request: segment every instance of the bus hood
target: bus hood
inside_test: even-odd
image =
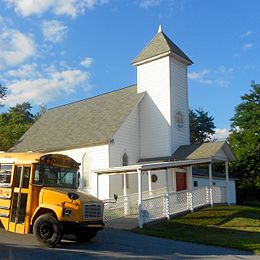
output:
[[[79,199],[82,202],[89,202],[102,203],[102,201],[91,195],[87,193],[77,190],[69,188],[51,187],[44,187],[43,190],[55,192],[66,195],[67,197],[68,193],[75,193],[79,195],[78,201]]]

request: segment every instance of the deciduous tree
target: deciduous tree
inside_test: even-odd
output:
[[[0,84],[0,106],[2,106],[1,100],[2,101],[6,96],[7,88],[1,84],[1,81]]]
[[[202,143],[212,141],[213,135],[215,133],[214,129],[215,129],[214,119],[213,117],[208,115],[208,112],[205,112],[203,109],[199,108],[200,109],[195,109],[195,111],[191,110],[189,111],[190,129],[190,140],[192,144]]]
[[[34,116],[31,112],[32,107],[31,107],[30,103],[25,102],[27,103],[18,104],[14,107],[10,107],[7,112],[0,114],[0,150],[6,151],[12,147],[17,141],[31,126],[34,122],[35,121]]]
[[[252,81],[250,92],[241,97],[242,101],[235,109],[234,117],[231,119],[232,123],[232,133],[229,138],[230,145],[237,159],[238,160],[231,165],[231,171],[238,179],[237,185],[238,189],[238,200],[249,200],[256,199],[260,201],[260,100],[260,84],[256,84]]]

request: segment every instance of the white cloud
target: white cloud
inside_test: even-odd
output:
[[[213,135],[213,139],[215,139],[219,141],[225,141],[231,133],[228,129],[224,128],[220,129],[222,128],[217,129],[215,130],[215,134]]]
[[[234,71],[233,68],[224,66],[225,65],[220,65],[218,68],[214,69],[204,69],[200,71],[188,73],[188,78],[191,80],[197,81],[200,83],[207,85],[217,85],[221,87],[225,87],[229,86],[230,82],[229,79],[233,72]]]
[[[203,79],[205,75],[209,74],[210,71],[208,69],[204,69],[204,70],[197,72],[193,72],[188,74],[188,78],[190,79],[197,80]]]
[[[71,70],[59,71],[52,69],[46,77],[42,76],[36,78],[28,79],[24,79],[14,82],[7,86],[9,92],[4,102],[7,105],[11,106],[20,103],[28,101],[32,104],[40,104],[48,102],[59,98],[63,98],[70,95],[76,91],[77,86],[82,85],[88,85],[89,76],[90,76],[88,72],[83,71],[75,69]]]
[[[229,68],[225,67],[227,66],[221,65],[217,68],[216,73],[222,74],[225,73],[233,73],[234,69],[230,67]]]
[[[81,65],[87,68],[91,66],[93,62],[93,59],[89,57],[87,57],[83,59],[80,63]]]
[[[85,12],[86,9],[91,9],[97,5],[102,5],[108,3],[108,0],[4,0],[9,6],[14,8],[16,12],[23,16],[40,15],[48,11],[53,13],[56,15],[66,15],[71,17],[75,17]]]
[[[25,64],[21,66],[16,70],[10,70],[5,73],[7,77],[19,78],[26,79],[38,77],[40,76],[40,74],[37,69],[37,64],[35,63],[31,64]]]
[[[244,33],[240,35],[242,36],[240,37],[244,38],[249,36],[253,34],[253,31],[249,30]]]
[[[66,35],[68,28],[62,22],[55,20],[50,20],[48,21],[46,20],[42,22],[41,26],[43,35],[46,41],[49,41],[55,43],[61,42]]]
[[[36,47],[31,35],[27,35],[22,33],[17,30],[11,29],[7,29],[1,30],[0,28],[0,69],[2,69],[8,66],[15,66],[20,64],[32,57],[36,54]]]
[[[229,80],[221,79],[217,79],[216,78],[215,83],[218,85],[222,88],[228,87],[230,83],[230,81]]]
[[[4,17],[0,15],[0,25],[1,31],[5,30],[9,27],[13,25],[12,19],[11,21],[9,18]]]
[[[161,0],[140,0],[139,5],[139,6],[143,8],[147,8],[155,6],[159,6],[161,4]]]
[[[140,0],[139,6],[143,8],[147,8],[155,6],[159,6],[161,2],[161,0]]]
[[[213,84],[213,80],[206,77],[210,74],[210,70],[206,69],[204,69],[204,70],[197,72],[188,73],[188,78],[192,80],[195,80],[203,84],[209,85]]]
[[[244,50],[248,50],[252,48],[253,46],[253,44],[251,43],[246,43],[248,44],[244,44],[243,49]]]

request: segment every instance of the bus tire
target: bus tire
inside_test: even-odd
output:
[[[49,214],[44,214],[38,217],[34,223],[33,228],[33,233],[37,240],[44,245],[48,247],[55,247],[61,240],[62,236],[62,232],[59,223],[55,217],[51,214],[47,213]]]
[[[77,240],[81,242],[88,241],[92,239],[97,235],[98,231],[97,229],[88,229],[85,231],[78,231],[73,234],[76,236]]]

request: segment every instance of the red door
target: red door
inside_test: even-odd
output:
[[[176,191],[186,190],[187,188],[186,177],[186,173],[184,172],[176,172]]]

